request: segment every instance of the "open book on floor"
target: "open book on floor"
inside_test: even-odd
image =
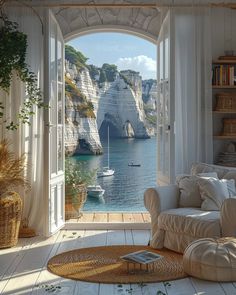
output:
[[[123,260],[127,262],[131,262],[135,263],[146,264],[152,263],[164,257],[156,253],[147,251],[145,250],[140,250],[142,251],[133,252],[126,255],[119,257]]]

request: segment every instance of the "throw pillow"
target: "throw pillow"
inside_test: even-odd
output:
[[[202,201],[199,189],[198,182],[199,177],[198,177],[194,175],[180,175],[176,177],[176,182],[179,187],[180,190],[179,207],[195,207],[200,208],[202,203]],[[204,173],[198,174],[198,176],[203,177],[213,177],[217,178],[217,174],[214,172],[210,173]]]
[[[211,211],[216,211],[220,210],[224,200],[230,197],[232,197],[236,195],[235,186],[235,182],[233,179],[229,180],[223,179],[219,180],[214,178],[201,178],[199,177],[198,181],[201,197],[203,201],[201,205],[202,210]]]
[[[236,171],[234,170],[228,172],[224,175],[224,179],[234,179],[236,182]]]

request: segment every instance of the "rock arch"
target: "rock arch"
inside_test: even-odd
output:
[[[114,138],[121,137],[122,135],[121,131],[120,133],[120,128],[119,123],[114,116],[108,113],[106,113],[104,117],[104,119],[101,124],[99,128],[99,134],[100,138],[107,138],[107,130],[109,125],[110,133],[110,137],[116,137]]]

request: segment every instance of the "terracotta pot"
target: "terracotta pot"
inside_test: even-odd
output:
[[[86,186],[85,184],[81,184],[77,186],[77,190],[79,190],[80,191],[76,194],[75,194],[73,189],[72,186],[66,186],[65,193],[65,218],[66,220],[70,219],[77,218],[81,215],[81,211],[85,202],[87,198],[87,193]]]

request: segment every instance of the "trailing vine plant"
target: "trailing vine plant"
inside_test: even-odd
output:
[[[22,105],[20,109],[15,122],[12,121],[5,127],[9,130],[15,130],[19,127],[20,123],[26,124],[30,124],[30,119],[32,115],[34,115],[33,107],[37,106],[38,108],[47,107],[43,102],[42,93],[36,84],[38,80],[36,74],[30,71],[28,66],[25,60],[27,51],[27,35],[22,32],[18,30],[19,25],[15,22],[10,21],[6,15],[1,11],[0,14],[0,20],[3,25],[0,29],[0,88],[5,92],[9,93],[10,88],[11,84],[14,74],[25,84],[26,90],[26,96]],[[3,102],[0,102],[0,118],[4,118],[4,109]]]

